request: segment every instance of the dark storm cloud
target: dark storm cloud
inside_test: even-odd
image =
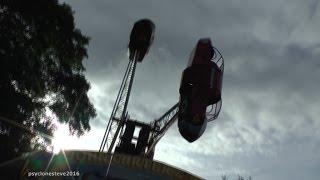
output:
[[[223,85],[223,106],[219,118],[208,125],[207,130],[199,140],[191,144],[187,142],[181,137],[175,123],[169,130],[157,146],[155,157],[157,159],[190,171],[207,179],[219,179],[221,174],[229,174],[234,177],[236,174],[251,175],[256,179],[316,179],[320,161],[318,157],[320,145],[317,139],[320,135],[318,115],[320,105],[319,68],[320,46],[318,29],[320,29],[318,6],[318,1],[276,0],[266,2],[261,0],[204,1],[198,2],[190,1],[139,1],[125,1],[82,1],[72,2],[72,6],[76,13],[76,22],[84,34],[91,36],[89,51],[89,58],[86,62],[87,76],[92,85],[90,96],[98,111],[98,118],[91,123],[93,131],[87,137],[96,137],[101,133],[101,139],[127,65],[126,47],[132,26],[136,20],[146,17],[151,19],[156,23],[155,41],[143,62],[138,65],[128,110],[132,118],[147,122],[159,117],[179,100],[178,90],[182,71],[186,66],[190,52],[200,37],[212,37],[213,44],[221,51],[225,59],[225,71]],[[98,143],[91,147],[99,147]]]

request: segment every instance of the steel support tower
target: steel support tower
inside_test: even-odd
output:
[[[137,63],[137,57],[136,55],[133,61],[130,60],[127,67],[125,74],[118,93],[117,98],[110,117],[104,136],[100,147],[99,152],[103,152],[106,146],[108,154],[109,153],[111,153],[114,147],[115,142],[117,139],[121,128],[124,124],[127,116],[127,108],[129,101],[130,93],[132,88],[135,71]]]

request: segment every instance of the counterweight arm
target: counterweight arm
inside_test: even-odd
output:
[[[150,157],[151,153],[155,152],[154,151],[155,146],[163,136],[170,127],[177,119],[178,117],[179,103],[176,103],[173,107],[169,109],[166,113],[156,120],[151,123],[155,130],[152,134],[149,141],[148,149],[146,155]]]

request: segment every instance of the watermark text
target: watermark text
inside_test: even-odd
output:
[[[79,171],[64,171],[58,172],[52,171],[54,172],[47,172],[39,171],[37,172],[28,172],[28,177],[42,177],[47,176],[51,177],[56,176],[78,176],[80,175]]]

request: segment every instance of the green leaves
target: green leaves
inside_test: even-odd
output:
[[[2,0],[0,3],[0,79],[0,115],[9,118],[18,123],[23,124],[33,130],[50,135],[52,135],[55,128],[52,122],[52,117],[48,117],[46,111],[50,109],[60,122],[69,124],[70,132],[79,136],[90,130],[89,121],[96,116],[96,110],[87,95],[90,86],[83,73],[85,69],[82,62],[87,56],[87,46],[89,42],[89,38],[83,35],[80,30],[76,29],[72,10],[70,6],[66,4],[59,4],[57,0],[32,0],[28,1],[20,0]],[[28,132],[16,127],[12,127],[4,122],[0,121],[0,138],[4,142],[1,148],[9,148],[16,155],[20,154],[24,151],[29,151],[31,147],[35,148],[44,147],[51,141],[47,138],[42,138],[42,145],[36,144],[40,140],[36,134]]]

